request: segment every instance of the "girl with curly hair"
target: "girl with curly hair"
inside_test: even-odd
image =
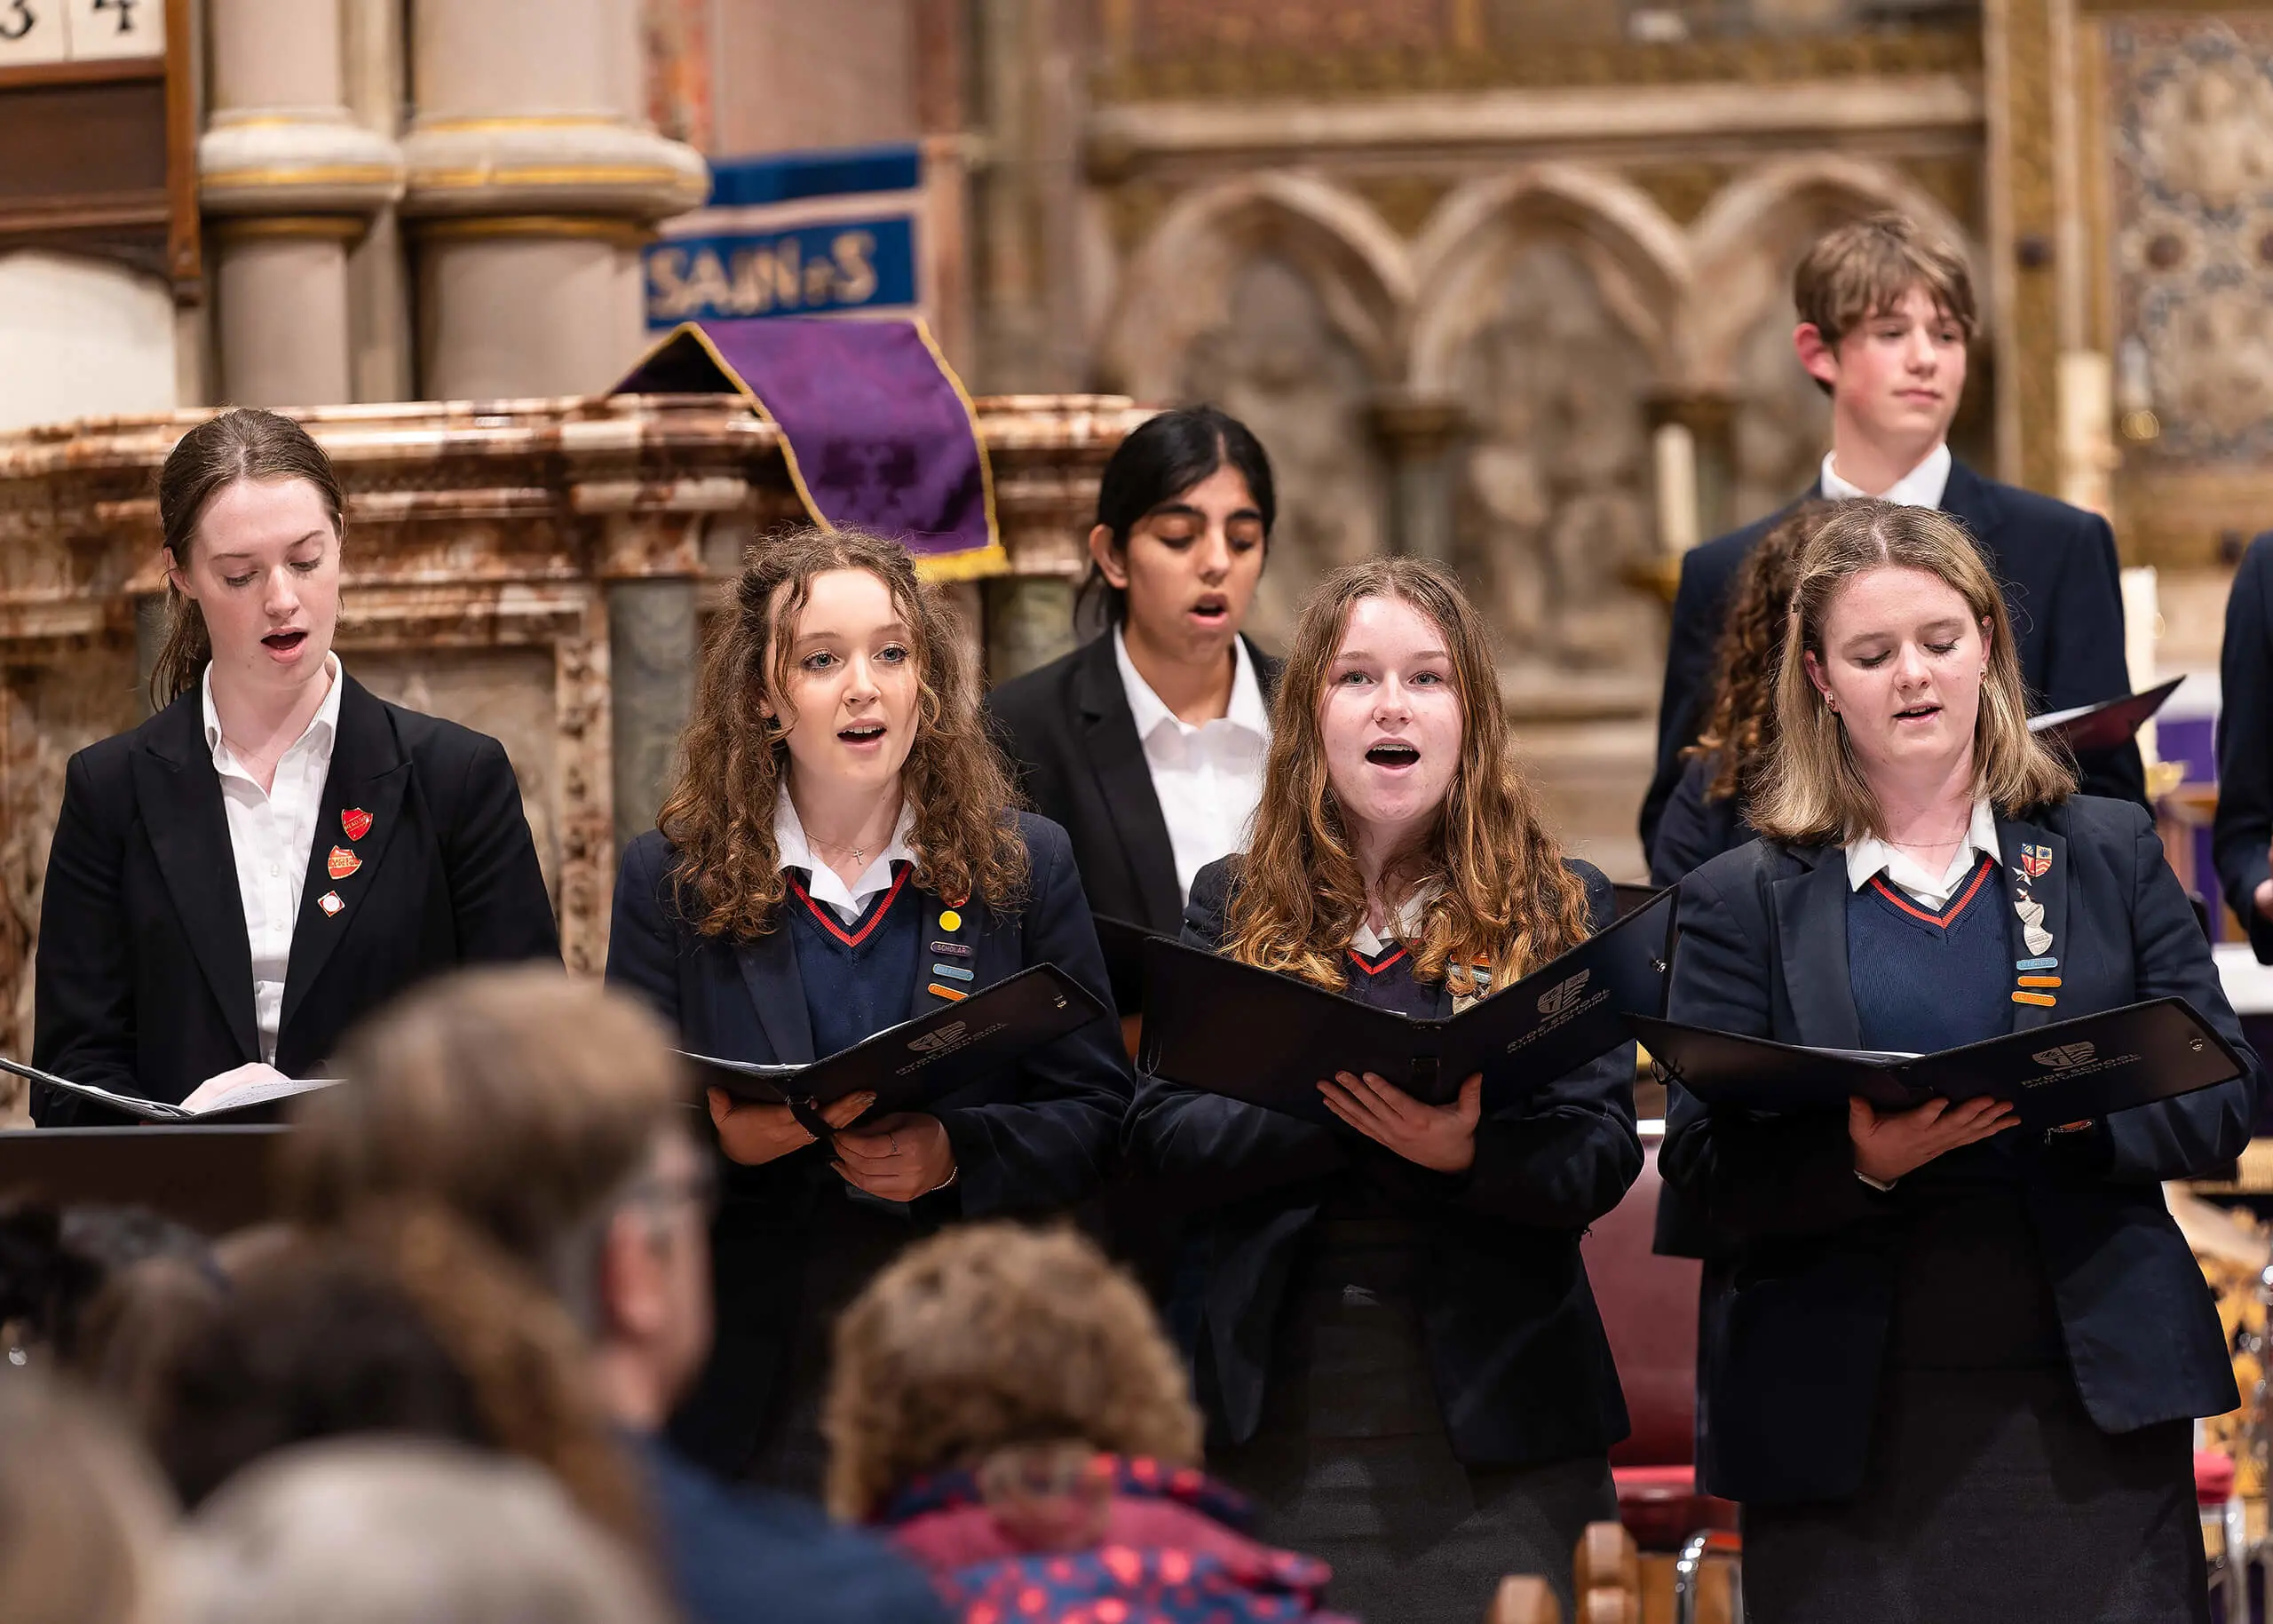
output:
[[[1623,1399],[1578,1248],[1581,1231],[1620,1200],[1643,1165],[1630,1094],[1634,1050],[1626,1045],[1567,1076],[1539,1079],[1517,1103],[1484,1109],[1480,1074],[1465,1079],[1455,1104],[1433,1108],[1373,1073],[1316,1080],[1338,1129],[1147,1079],[1130,1124],[1133,1150],[1166,1188],[1207,1208],[1185,1251],[1171,1309],[1211,1422],[1211,1467],[1261,1504],[1265,1538],[1326,1557],[1337,1573],[1331,1599],[1360,1616],[1469,1624],[1509,1571],[1563,1574],[1584,1524],[1617,1515],[1605,1451],[1628,1430]],[[1186,915],[1185,941],[1414,1017],[1442,1018],[1537,968],[1612,921],[1612,887],[1596,869],[1561,855],[1512,757],[1486,631],[1451,576],[1421,559],[1391,557],[1336,571],[1302,611],[1274,709],[1267,781],[1248,851],[1201,870]]]
[[[1015,809],[1008,772],[981,728],[975,673],[902,547],[871,535],[805,527],[756,547],[708,637],[695,702],[658,826],[627,848],[616,891],[607,977],[650,1000],[693,1052],[746,1062],[811,1062],[1043,962],[1057,964],[1111,1006],[1100,950],[1063,830]],[[873,1096],[852,1096],[823,1113],[834,1133],[821,1145],[785,1108],[708,1097],[728,1177],[713,1240],[719,1330],[710,1367],[678,1419],[679,1442],[715,1468],[811,1493],[820,1483],[819,1396],[828,1321],[869,1276],[909,1240],[958,1217],[1067,1208],[1097,1188],[1130,1092],[1119,1034],[1102,1018],[923,1113],[867,1117]]]
[[[1746,814],[1774,741],[1774,688],[1794,585],[1793,560],[1799,550],[1837,508],[1830,502],[1812,501],[1800,504],[1778,521],[1742,565],[1719,647],[1715,684],[1699,739],[1683,750],[1683,770],[1659,825],[1650,852],[1651,883],[1670,886],[1711,859],[1748,843],[1756,834]]]

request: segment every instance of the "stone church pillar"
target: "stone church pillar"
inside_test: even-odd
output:
[[[336,404],[353,399],[347,252],[373,215],[401,194],[402,157],[392,140],[354,122],[345,107],[339,0],[209,0],[211,115],[198,150],[202,203],[213,242],[218,398],[236,404],[268,406]]]
[[[708,194],[708,167],[692,148],[657,135],[642,117],[642,47],[636,0],[413,0],[412,79],[416,112],[404,141],[408,184],[402,212],[413,223],[417,266],[420,392],[442,400],[594,392],[606,388],[636,357],[642,341],[643,292],[638,249],[654,221],[700,204]]]

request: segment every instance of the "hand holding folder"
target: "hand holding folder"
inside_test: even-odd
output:
[[[1320,1098],[1317,1085],[1340,1073],[1374,1073],[1422,1103],[1439,1106],[1453,1103],[1466,1077],[1481,1072],[1485,1113],[1511,1105],[1533,1085],[1565,1074],[1627,1041],[1626,1016],[1662,1008],[1675,898],[1669,889],[1606,931],[1449,1019],[1418,1020],[1295,979],[1157,937],[1144,941],[1145,1020],[1137,1068],[1144,1073],[1329,1126],[1337,1121]]]
[[[931,1109],[940,1099],[1108,1013],[1094,996],[1055,964],[1029,967],[958,1002],[883,1030],[835,1055],[807,1064],[762,1064],[689,1054],[702,1085],[720,1089],[737,1100],[789,1106],[809,1133],[827,1143],[836,1129],[820,1115],[822,1109],[859,1093],[875,1096],[869,1111],[884,1114]]]
[[[1631,1026],[1665,1074],[1711,1105],[1772,1113],[1846,1109],[1849,1097],[1862,1097],[1883,1111],[1905,1111],[1936,1097],[1959,1101],[1987,1097],[2013,1102],[2024,1129],[2040,1130],[2184,1095],[2229,1081],[2245,1070],[2237,1054],[2182,998],[2166,997],[2026,1030],[1931,1055],[1913,1056],[1791,1045],[1640,1016]]]

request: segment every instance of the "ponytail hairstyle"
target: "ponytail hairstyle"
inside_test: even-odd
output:
[[[242,479],[280,482],[300,479],[313,485],[323,499],[336,537],[344,537],[344,494],[329,457],[299,423],[272,411],[239,408],[226,410],[194,428],[177,443],[159,473],[157,496],[165,550],[174,568],[187,569],[202,516],[218,494]],[[196,685],[211,654],[210,638],[201,609],[169,581],[166,589],[166,621],[159,652],[152,666],[148,693],[154,709],[161,709]]]
[[[1412,556],[1390,556],[1337,569],[1312,591],[1300,614],[1276,697],[1264,788],[1229,913],[1225,955],[1340,991],[1344,952],[1366,913],[1366,886],[1329,779],[1319,718],[1328,676],[1358,601],[1391,597],[1412,605],[1440,631],[1450,656],[1463,719],[1460,764],[1436,825],[1419,851],[1399,862],[1396,880],[1407,891],[1433,879],[1441,891],[1427,906],[1414,955],[1417,974],[1466,996],[1478,992],[1477,970],[1488,966],[1492,987],[1502,987],[1588,937],[1591,921],[1583,883],[1564,865],[1533,793],[1515,764],[1485,622],[1445,569]]]

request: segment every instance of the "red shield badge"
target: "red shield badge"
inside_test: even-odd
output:
[[[368,812],[359,808],[342,810],[341,823],[349,841],[360,840],[369,831],[373,821],[372,815]]]
[[[334,846],[329,852],[327,860],[327,870],[332,879],[340,880],[350,876],[359,870],[362,861],[353,852],[339,846]]]
[[[2047,846],[2030,844],[2023,846],[2021,855],[2021,867],[2031,879],[2040,877],[2047,872],[2053,860],[2053,851]]]

